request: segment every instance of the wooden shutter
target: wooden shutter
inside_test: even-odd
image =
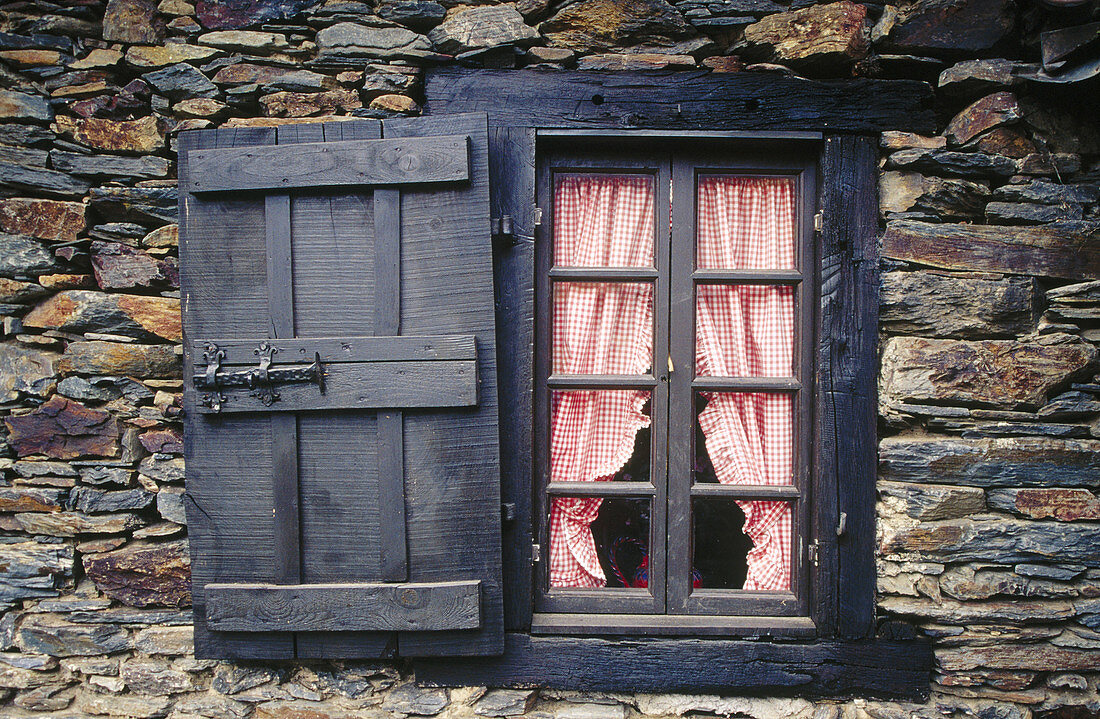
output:
[[[184,316],[187,490],[197,655],[201,657],[282,658],[472,655],[499,655],[503,646],[500,546],[500,504],[492,260],[489,227],[486,116],[476,115],[185,132],[180,136],[181,268]]]

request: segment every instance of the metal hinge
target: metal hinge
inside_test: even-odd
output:
[[[532,544],[531,551],[532,563],[537,563],[541,561],[541,548],[540,544]]]
[[[509,502],[501,504],[501,517],[503,522],[510,522],[515,520],[516,516],[516,504]]]
[[[534,226],[540,226],[542,221],[543,213],[543,209],[536,206],[533,209],[533,222]]]
[[[809,562],[816,568],[819,564],[819,542],[815,540],[808,545]]]
[[[823,228],[823,216],[821,212],[819,212],[814,215],[813,220],[813,224],[815,232],[821,232]]]

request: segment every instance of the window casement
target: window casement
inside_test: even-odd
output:
[[[778,634],[812,631],[809,603],[813,540],[809,533],[811,391],[815,268],[812,221],[819,142],[810,134],[764,153],[758,143],[715,140],[649,142],[644,152],[628,139],[615,151],[582,138],[547,144],[538,161],[539,206],[547,211],[536,238],[537,341],[535,359],[536,531],[543,561],[536,563],[534,631],[711,633],[772,625]]]

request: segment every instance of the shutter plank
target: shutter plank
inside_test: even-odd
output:
[[[363,584],[307,584],[292,586],[269,584],[215,584],[207,586],[207,620],[212,628],[227,631],[374,631],[476,629],[480,626],[479,581],[460,582]]]
[[[470,182],[466,185],[402,188],[401,199],[401,331],[407,335],[472,333],[477,334],[479,390],[478,406],[455,411],[406,412],[404,419],[406,508],[410,582],[482,580],[482,629],[476,630],[399,633],[398,652],[404,656],[492,654],[503,650],[503,617],[501,579],[500,490],[492,249],[489,228],[487,128],[485,115],[384,120],[383,133],[386,138],[460,134],[470,136]]]
[[[330,142],[297,140],[259,153],[254,147],[193,151],[188,159],[191,167],[187,192],[200,193],[271,189],[282,190],[353,185],[383,185],[464,181],[469,178],[468,137],[459,135],[408,140],[358,140]],[[303,126],[285,126],[279,128],[280,139],[291,128],[297,129]],[[322,125],[310,125],[321,131]]]
[[[291,633],[276,632],[259,635],[233,632],[211,632],[205,621],[205,585],[216,582],[276,580],[272,485],[272,439],[269,418],[253,416],[222,417],[212,421],[195,413],[196,394],[191,383],[185,383],[185,418],[186,504],[192,565],[192,599],[195,610],[195,651],[197,657],[286,659],[294,657],[294,639]],[[229,337],[264,337],[269,332],[264,204],[262,198],[231,196],[199,198],[180,192],[181,247],[181,290],[185,308],[184,339],[208,336]],[[187,151],[193,149],[274,144],[276,134],[267,127],[231,130],[205,131],[180,135],[180,174],[187,176]],[[192,343],[185,341],[184,364],[186,376],[191,375],[202,352],[188,351]]]
[[[282,339],[271,342],[279,351],[275,356],[272,368],[285,364],[310,363],[314,360],[314,353],[318,353],[323,365],[347,362],[427,361],[438,360],[476,360],[475,338],[471,335],[452,335],[447,336],[333,337]],[[258,362],[254,351],[257,346],[257,340],[220,339],[192,341],[192,351],[201,356],[205,342],[212,342],[225,352],[221,366],[254,366]]]

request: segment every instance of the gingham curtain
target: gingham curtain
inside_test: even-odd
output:
[[[553,311],[553,372],[565,374],[643,374],[650,368],[652,353],[652,286],[647,283],[622,283],[560,282],[554,284]],[[652,179],[638,176],[567,175],[558,179],[555,188],[554,248],[556,265],[598,267],[653,265],[654,201]],[[600,481],[612,479],[631,457],[637,432],[650,422],[642,410],[649,396],[647,391],[620,390],[616,391],[555,391],[551,397],[550,481]],[[550,585],[554,587],[603,587],[606,583],[590,527],[597,515],[602,500],[557,497],[550,504]]]
[[[697,295],[697,375],[790,377],[793,373],[794,289],[789,286],[747,285],[699,285]],[[789,269],[795,267],[794,183],[783,178],[705,177],[699,182],[698,266],[702,268],[747,269]],[[725,484],[786,485],[792,484],[793,433],[791,396],[785,393],[706,393],[708,403],[698,418],[718,481]],[[789,503],[774,501],[737,501],[746,518],[743,530],[755,543],[749,554],[745,590],[790,590],[792,519]]]

